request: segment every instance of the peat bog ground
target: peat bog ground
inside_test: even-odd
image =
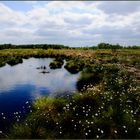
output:
[[[78,91],[73,95],[65,97],[52,97],[44,96],[34,101],[31,106],[32,112],[30,112],[22,122],[17,122],[10,128],[8,132],[4,132],[0,131],[0,138],[37,138],[41,139],[48,138],[52,139],[57,138],[67,139],[74,138],[78,138],[83,139],[87,138],[91,139],[96,138],[125,138],[140,138],[140,68],[140,49],[126,49],[124,48],[115,50],[109,49],[45,49],[6,49],[0,50],[0,65],[1,67],[7,64],[13,66],[20,63],[23,63],[23,58],[27,59],[31,57],[38,58],[55,58],[50,64],[50,69],[60,69],[64,63],[64,59],[66,63],[64,67],[69,73],[73,74],[81,73],[76,84]]]

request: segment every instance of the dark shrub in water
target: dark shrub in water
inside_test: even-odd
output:
[[[52,70],[53,69],[61,68],[64,63],[63,59],[59,58],[56,59],[56,57],[53,61],[53,63],[52,61],[49,66]]]
[[[7,65],[8,64],[12,66],[15,65],[19,63],[22,63],[23,62],[22,58],[18,57],[15,57],[11,58],[11,59],[7,61]]]
[[[66,68],[70,73],[75,74],[82,70],[83,70],[84,64],[82,61],[74,59],[70,60],[68,60],[65,66],[65,70]]]

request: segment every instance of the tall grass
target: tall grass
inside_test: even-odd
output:
[[[123,69],[119,66],[109,65],[99,65],[87,71],[102,73],[101,79],[99,83],[95,85],[90,84],[84,87],[86,89],[82,92],[78,92],[69,98],[53,98],[45,97],[38,100],[34,102],[33,106],[33,112],[29,114],[25,121],[21,124],[16,124],[11,131],[8,138],[46,138],[52,139],[56,138],[63,139],[68,138],[66,139],[77,138],[81,139],[110,138],[120,138],[124,139],[129,138],[140,138],[140,121],[139,117],[140,113],[140,92],[138,88],[133,74],[129,73]]]
[[[138,48],[138,50],[132,49],[121,49],[116,51],[118,52],[113,53],[112,50],[102,49],[91,50],[77,49],[46,49],[48,50],[40,49],[3,49],[5,50],[0,50],[0,66],[1,66],[5,65],[8,61],[12,61],[14,59],[15,62],[17,59],[33,57],[40,57],[38,58],[45,57],[57,57],[68,58],[73,58],[73,59],[77,58],[78,60],[79,61],[84,59],[85,60],[84,64],[87,61],[94,60],[95,62],[108,63],[117,63],[115,62],[122,64],[129,64],[129,65],[133,64],[134,67],[139,68],[140,52]],[[73,66],[72,62],[69,62],[67,66],[68,68]],[[77,60],[73,63],[77,62],[78,64]],[[133,56],[133,60],[132,58]],[[126,61],[123,61],[124,60]]]

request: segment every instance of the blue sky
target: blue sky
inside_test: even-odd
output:
[[[78,47],[79,46],[90,46],[95,45],[101,42],[106,42],[114,44],[118,43],[122,45],[140,45],[140,2],[138,1],[0,1],[0,43],[24,44],[39,43],[44,43],[61,44]]]
[[[26,12],[32,9],[33,9],[34,6],[37,5],[35,6],[39,6],[49,3],[46,1],[2,1],[0,2],[4,4],[13,10],[18,11],[22,11]]]
[[[2,1],[2,3],[13,10],[18,11],[26,11],[24,12],[31,10],[32,9],[32,5],[28,3],[24,2],[16,1]]]

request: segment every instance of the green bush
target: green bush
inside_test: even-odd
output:
[[[7,65],[8,64],[12,66],[17,65],[15,64],[22,63],[23,62],[22,58],[18,57],[14,57],[10,59],[7,61]]]
[[[52,70],[53,69],[61,68],[64,63],[63,59],[59,58],[55,59],[54,58],[53,63],[52,61],[49,66]]]
[[[68,60],[65,66],[64,66],[66,70],[68,70],[70,73],[75,74],[83,70],[85,64],[83,63],[85,62],[75,59],[70,59],[72,60]]]

